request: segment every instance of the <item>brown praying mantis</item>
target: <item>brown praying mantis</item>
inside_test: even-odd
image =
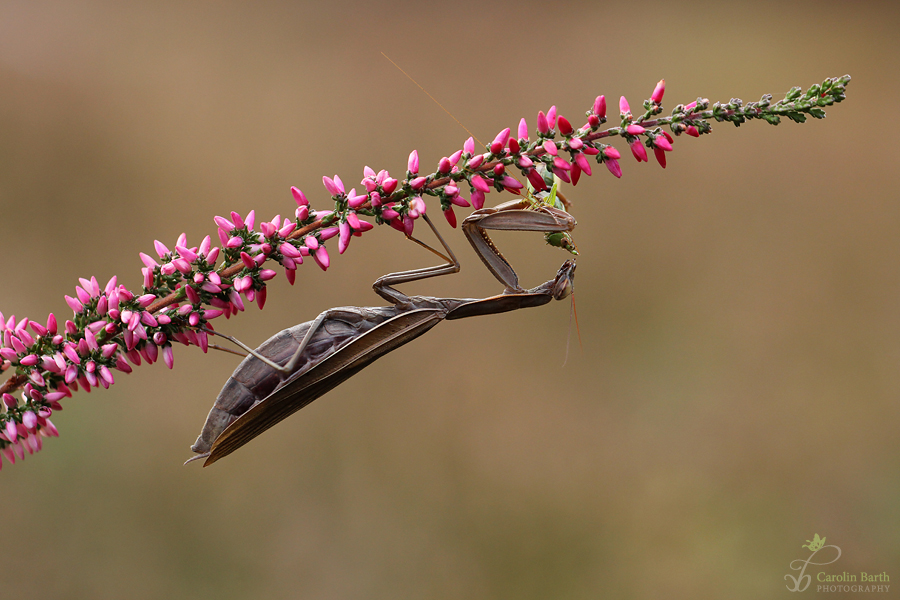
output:
[[[574,278],[575,262],[565,261],[554,278],[532,289],[521,289],[516,273],[488,236],[487,230],[537,231],[547,233],[571,232],[576,224],[575,219],[562,209],[522,199],[474,211],[462,223],[463,232],[487,268],[505,287],[502,294],[480,299],[441,298],[422,296],[408,296],[391,286],[458,272],[461,264],[427,215],[422,215],[446,254],[411,236],[412,240],[446,261],[436,266],[388,274],[373,283],[374,292],[392,304],[386,307],[343,307],[326,310],[313,320],[281,331],[254,350],[231,337],[207,330],[236,344],[249,353],[227,381],[212,407],[199,437],[191,449],[198,454],[186,462],[205,458],[204,466],[208,466],[239,448],[263,432],[342,383],[379,358],[422,335],[442,321],[499,313],[546,304],[553,299],[560,300],[571,294]]]

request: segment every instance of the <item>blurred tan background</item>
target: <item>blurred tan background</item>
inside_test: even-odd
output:
[[[569,303],[444,325],[380,362],[215,467],[181,466],[215,396],[237,362],[232,356],[177,347],[175,369],[142,366],[108,391],[76,395],[54,419],[63,436],[0,475],[4,557],[0,575],[1,597],[72,598],[788,598],[783,576],[815,532],[844,551],[836,572],[887,572],[899,586],[900,206],[897,197],[898,14],[889,3],[786,2],[724,3],[372,3],[0,1],[0,205],[3,219],[0,311],[43,320],[51,310],[63,315],[79,275],[140,286],[139,254],[186,231],[192,244],[215,231],[213,215],[254,209],[264,218],[293,211],[289,186],[300,186],[323,208],[323,173],[357,183],[366,164],[400,174],[413,147],[428,168],[461,145],[467,134],[380,54],[393,58],[483,140],[554,103],[576,124],[598,93],[640,104],[660,77],[668,79],[665,107],[702,97],[753,100],[850,72],[848,100],[807,125],[716,125],[712,137],[678,139],[667,168],[635,163],[622,142],[624,178],[616,180],[602,168],[572,191],[580,252],[576,295],[583,350],[569,327]],[[324,275],[310,262],[291,289],[281,274],[272,284],[266,311],[251,310],[218,327],[254,344],[331,306],[381,304],[369,286],[382,273],[431,264],[431,258],[385,227],[355,241]],[[447,234],[463,260],[462,274],[408,287],[417,294],[483,296],[499,290],[457,231]],[[497,236],[528,286],[547,280],[566,257],[533,233]]]

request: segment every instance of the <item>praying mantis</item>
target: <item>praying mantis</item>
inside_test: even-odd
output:
[[[474,211],[463,222],[461,229],[487,268],[504,286],[502,294],[480,299],[467,299],[408,296],[395,289],[394,285],[460,272],[460,265],[454,254],[426,214],[422,216],[443,247],[444,253],[411,236],[411,240],[443,259],[444,263],[435,266],[384,275],[373,283],[374,292],[392,304],[386,307],[343,307],[326,310],[313,320],[281,331],[254,350],[231,337],[209,330],[249,352],[220,392],[192,449],[197,454],[185,463],[205,458],[204,466],[208,466],[238,449],[260,434],[342,383],[379,358],[424,334],[441,321],[506,312],[545,304],[566,298],[573,289],[575,262],[569,259],[559,269],[554,278],[532,289],[520,288],[516,272],[487,235],[487,230],[539,231],[548,234],[565,234],[575,229],[575,219],[561,208],[531,201],[525,198]]]

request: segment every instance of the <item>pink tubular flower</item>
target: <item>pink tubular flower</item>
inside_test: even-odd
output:
[[[315,261],[320,267],[324,271],[326,271],[330,264],[330,258],[326,249],[325,246],[319,246],[313,255]]]
[[[163,353],[164,361],[166,365],[169,369],[172,369],[174,364],[174,355],[172,347],[170,344],[166,344],[163,348]],[[106,369],[106,373],[110,373],[106,367],[101,367],[101,375],[103,375],[103,370]]]
[[[443,213],[447,221],[453,229],[457,227],[457,221],[456,216],[453,210],[452,206],[449,206]]]
[[[653,142],[655,146],[665,151],[671,151],[673,148],[671,143],[665,135],[660,135],[655,138]]]
[[[486,179],[479,175],[473,175],[471,179],[471,183],[475,189],[484,193],[488,193],[491,189],[489,184]]]
[[[662,168],[666,168],[666,164],[667,160],[666,158],[666,154],[664,150],[658,146],[653,147],[655,157]]]
[[[339,254],[343,254],[348,246],[350,241],[351,235],[352,234],[350,225],[346,222],[341,222],[339,225],[340,234],[338,246]]]
[[[305,206],[309,204],[309,203],[304,193],[298,188],[291,186],[291,192],[298,206]]]
[[[632,152],[635,158],[639,162],[646,162],[648,159],[647,155],[646,150],[640,140],[637,139],[629,144]]]
[[[537,118],[537,128],[540,134],[545,135],[549,133],[550,127],[547,118],[543,112],[544,111],[539,111]]]
[[[348,197],[348,205],[354,209],[358,208],[364,204],[368,199],[368,195],[356,195],[356,190],[352,188]]]
[[[523,184],[514,178],[507,175],[503,176],[503,177],[501,182],[503,186],[509,190],[518,190],[523,188],[525,186]]]
[[[541,191],[545,189],[546,185],[542,177],[539,172],[535,169],[530,169],[526,175],[529,181],[535,189],[537,191]]]
[[[657,84],[651,96],[651,101],[655,104],[661,104],[662,100],[665,90],[665,79],[661,79]]]
[[[591,169],[589,162],[583,153],[577,153],[574,157],[573,161],[583,172],[589,176],[593,175]]]
[[[497,135],[490,145],[490,152],[498,156],[506,146],[510,138],[510,128],[505,128],[497,134]]]
[[[610,172],[611,173],[618,178],[621,178],[622,174],[622,171],[618,161],[618,159],[608,158],[604,162]]]
[[[605,118],[607,109],[606,104],[606,100],[604,95],[599,95],[595,100],[594,104],[592,108],[592,113],[600,118]]]
[[[338,187],[336,183],[333,179],[323,175],[323,183],[329,193],[333,196],[338,196],[343,192]]]
[[[518,127],[517,133],[518,139],[522,140],[527,142],[529,138],[528,126],[525,118],[523,117],[520,121]]]
[[[485,193],[479,189],[475,189],[472,193],[470,199],[473,207],[477,210],[482,208],[484,204],[485,197]]]
[[[553,156],[558,156],[558,150],[556,144],[551,140],[545,140],[542,145],[542,146],[547,153]]]

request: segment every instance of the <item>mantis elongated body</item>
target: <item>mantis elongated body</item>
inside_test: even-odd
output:
[[[258,435],[348,379],[379,358],[420,336],[442,321],[503,312],[540,305],[567,297],[572,289],[575,267],[574,260],[563,263],[555,278],[529,290],[521,289],[515,272],[487,235],[486,229],[552,232],[569,232],[575,227],[575,219],[563,210],[547,206],[529,210],[523,200],[473,212],[463,223],[462,229],[485,265],[505,287],[503,294],[480,299],[439,298],[423,296],[407,296],[391,286],[398,284],[458,272],[459,262],[427,216],[422,215],[446,251],[445,255],[415,238],[409,238],[447,261],[436,266],[385,275],[373,284],[374,291],[392,304],[386,307],[343,307],[326,310],[313,320],[281,331],[254,350],[232,338],[223,336],[250,352],[222,388],[192,449],[197,454],[186,462],[204,458],[207,466],[236,450]]]

